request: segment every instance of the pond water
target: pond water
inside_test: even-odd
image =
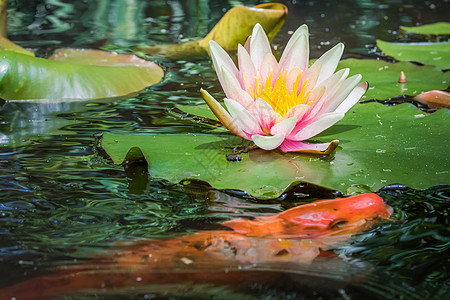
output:
[[[293,206],[320,198],[325,192],[305,189],[304,193],[290,194],[280,199],[261,201],[242,195],[214,190],[199,184],[184,186],[148,176],[145,167],[124,168],[114,164],[99,153],[97,138],[103,132],[165,133],[208,132],[209,128],[182,119],[172,113],[175,104],[198,104],[203,102],[199,93],[200,86],[218,92],[220,88],[209,59],[190,61],[174,61],[155,56],[151,59],[162,66],[166,74],[162,82],[130,98],[84,102],[32,104],[28,103],[4,103],[0,110],[0,288],[47,273],[54,267],[81,261],[106,250],[116,243],[144,239],[167,239],[203,230],[214,229],[223,221],[244,216],[258,216],[277,213]],[[334,250],[340,259],[332,261],[338,266],[331,273],[318,265],[312,277],[292,267],[285,270],[272,270],[275,279],[269,283],[256,280],[239,288],[230,285],[186,287],[162,286],[155,290],[111,291],[75,296],[69,299],[149,299],[154,298],[289,299],[444,299],[449,294],[449,250],[450,246],[449,219],[450,187],[445,185],[416,190],[399,185],[391,185],[377,191],[395,210],[392,218],[406,220],[401,222],[383,221],[348,244]],[[99,1],[10,1],[8,21],[10,39],[23,46],[35,49],[43,57],[60,47],[97,48],[103,45],[113,45],[116,50],[126,52],[129,47],[141,43],[171,43],[203,37],[228,9],[237,4],[254,5],[253,1]],[[449,1],[347,1],[287,1],[289,15],[273,43],[283,46],[290,36],[288,32],[307,22],[310,29],[311,57],[317,57],[338,42],[346,42],[345,57],[381,57],[375,46],[375,39],[394,41],[414,40],[414,36],[398,35],[399,25],[412,26],[448,20]],[[359,280],[345,280],[349,273]]]

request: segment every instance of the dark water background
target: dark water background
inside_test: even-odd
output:
[[[273,214],[300,203],[312,201],[316,195],[289,195],[281,200],[263,202],[193,185],[188,188],[146,176],[145,169],[125,169],[97,155],[96,137],[103,132],[165,133],[206,132],[211,128],[183,120],[170,112],[176,104],[202,104],[198,89],[202,87],[219,92],[220,88],[209,59],[193,61],[173,61],[157,57],[151,59],[160,64],[166,72],[163,82],[127,99],[54,104],[4,103],[0,111],[0,286],[6,286],[41,274],[50,268],[88,257],[105,249],[114,242],[142,238],[167,238],[206,229],[222,221],[242,216]],[[370,231],[360,235],[353,244],[335,250],[342,255],[357,259],[373,268],[366,281],[343,288],[337,288],[326,282],[299,285],[295,278],[268,286],[256,283],[247,289],[227,294],[227,288],[205,292],[210,296],[220,298],[252,297],[256,299],[362,299],[443,299],[449,295],[449,256],[450,238],[449,210],[450,186],[437,186],[421,191],[399,186],[393,186],[378,191],[395,209],[394,217],[406,222],[382,222]],[[97,48],[109,44],[124,52],[131,46],[141,43],[171,43],[203,37],[229,8],[238,3],[253,5],[252,1],[71,1],[9,1],[9,38],[22,46],[33,48],[42,57],[61,47]],[[286,3],[289,9],[287,20],[274,42],[283,46],[289,38],[288,32],[306,22],[310,29],[311,57],[317,57],[338,42],[345,42],[345,57],[381,57],[375,46],[375,39],[391,41],[414,41],[418,36],[399,34],[398,25],[412,26],[448,20],[449,1],[290,1]],[[154,297],[148,294],[122,295],[122,299],[140,299]],[[105,299],[86,296],[81,299]]]

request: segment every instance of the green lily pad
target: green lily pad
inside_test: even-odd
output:
[[[338,69],[345,68],[350,68],[350,76],[356,74],[361,74],[363,81],[369,81],[369,89],[361,100],[374,99],[383,100],[402,95],[417,95],[423,92],[435,89],[439,90],[443,90],[447,88],[450,82],[450,72],[443,72],[438,68],[429,65],[419,66],[415,64],[407,62],[403,62],[391,63],[379,60],[370,60],[346,59],[339,62]],[[407,79],[407,83],[397,83],[402,70],[405,74]]]
[[[120,66],[105,66],[87,65],[85,57],[78,52],[73,53],[80,59],[72,58],[70,63],[38,58],[23,54],[10,51],[0,50],[0,97],[6,100],[15,101],[76,101],[125,96],[143,89],[160,81],[163,75],[162,69],[154,63],[136,58],[131,59],[129,55],[122,61]],[[109,60],[112,54],[103,51],[103,56],[99,51],[94,55],[98,61],[103,57]]]
[[[182,105],[176,104],[175,107],[185,113],[203,118],[206,118],[212,120],[219,121],[217,118],[208,106],[208,105],[204,104],[200,105]]]
[[[34,56],[34,53],[27,50],[23,48],[6,38],[2,36],[0,36],[0,49],[17,52],[20,53],[32,56]]]
[[[391,56],[400,61],[413,61],[436,66],[442,69],[450,69],[450,43],[446,42],[432,43],[428,42],[424,43],[393,43],[377,40],[377,46],[387,55]]]
[[[436,23],[419,26],[413,27],[400,26],[400,30],[401,29],[408,32],[420,34],[441,35],[450,35],[450,23],[446,22],[438,22]]]
[[[130,55],[120,54],[113,52],[108,52],[100,50],[88,49],[64,48],[56,51],[48,58],[51,60],[69,63],[86,65],[105,66],[131,66],[142,67],[147,65],[147,67],[153,67],[154,63],[147,61],[141,59],[134,55]]]
[[[278,3],[264,3],[252,7],[240,6],[236,6],[231,9],[225,14],[208,34],[202,39],[192,41],[181,44],[161,45],[138,47],[137,51],[150,55],[154,55],[158,54],[175,59],[182,59],[195,57],[200,58],[208,57],[209,49],[209,41],[214,40],[227,51],[236,50],[239,43],[243,45],[248,37],[252,34],[253,27],[256,23],[260,23],[271,42],[284,23],[287,13],[287,8],[284,4]]]
[[[115,163],[119,164],[126,160],[131,161],[144,158],[148,162],[150,174],[156,178],[164,178],[172,182],[178,182],[184,179],[194,179],[207,181],[216,189],[239,189],[261,199],[276,198],[297,181],[304,181],[347,192],[356,186],[375,191],[385,185],[392,183],[401,183],[419,189],[443,183],[448,183],[450,179],[450,162],[446,156],[450,134],[447,128],[450,120],[450,112],[443,109],[427,116],[410,104],[403,104],[393,107],[388,107],[378,103],[357,104],[338,124],[314,138],[314,142],[324,142],[338,139],[342,142],[335,154],[329,157],[318,157],[293,154],[283,154],[276,151],[255,150],[241,154],[242,160],[238,162],[227,161],[225,155],[231,153],[231,147],[249,144],[247,140],[231,135],[185,134],[162,134],[148,135],[126,134],[104,134],[101,145]]]

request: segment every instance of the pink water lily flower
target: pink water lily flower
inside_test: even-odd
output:
[[[278,63],[272,52],[268,39],[260,24],[256,24],[251,37],[245,46],[238,44],[238,68],[228,54],[215,41],[210,41],[209,48],[216,73],[226,95],[224,102],[226,109],[206,91],[201,89],[202,96],[208,105],[225,127],[235,134],[253,142],[259,147],[266,150],[279,149],[286,152],[294,151],[329,154],[337,147],[338,141],[320,144],[311,144],[304,141],[318,134],[331,126],[344,117],[345,113],[360,99],[367,89],[367,82],[359,83],[362,77],[360,74],[349,77],[349,68],[335,71],[344,49],[344,45],[340,43],[325,53],[309,67],[309,49],[308,28],[305,24],[298,28],[288,42]]]

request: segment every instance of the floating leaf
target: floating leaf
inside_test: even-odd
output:
[[[126,160],[132,161],[144,158],[148,162],[150,174],[156,178],[164,178],[172,182],[178,182],[184,179],[195,179],[207,181],[215,188],[244,190],[256,197],[264,199],[277,197],[296,181],[304,181],[333,188],[344,192],[356,186],[363,186],[373,191],[389,183],[399,183],[418,188],[423,188],[442,183],[448,183],[450,179],[450,161],[444,158],[448,145],[444,141],[450,140],[450,133],[447,129],[450,116],[450,111],[441,110],[427,116],[410,104],[404,104],[393,107],[388,107],[377,103],[357,104],[340,122],[316,137],[316,142],[324,142],[336,139],[341,141],[340,146],[333,157],[315,157],[293,154],[284,154],[274,151],[255,150],[241,154],[241,162],[228,162],[225,155],[231,153],[234,146],[248,145],[248,141],[232,135],[185,134],[164,135],[104,134],[101,145],[115,163],[119,164]],[[440,155],[443,159],[437,159]]]
[[[208,105],[204,104],[200,105],[180,105],[176,104],[175,107],[180,110],[188,114],[217,121],[219,121],[217,118],[208,106]],[[227,128],[226,131],[228,131]]]
[[[23,48],[6,38],[2,36],[0,36],[0,49],[17,52],[20,53],[32,56],[34,56],[34,53],[27,50]]]
[[[413,27],[400,26],[400,30],[401,29],[408,32],[420,34],[439,35],[450,35],[450,23],[446,22],[438,22],[436,23],[419,26]]]
[[[350,68],[350,75],[359,74],[363,76],[362,80],[369,82],[369,89],[361,100],[374,99],[383,100],[402,95],[409,95],[413,96],[433,89],[446,89],[450,82],[450,72],[443,72],[437,68],[432,66],[420,66],[407,62],[403,62],[391,63],[379,60],[369,60],[347,59],[340,62],[338,68]],[[402,70],[405,74],[407,79],[407,83],[397,83]]]
[[[90,52],[83,50],[74,50],[71,58],[66,57],[71,55],[67,50],[65,59],[69,59],[71,63],[38,58],[10,51],[0,50],[0,97],[6,100],[15,101],[62,101],[94,99],[124,96],[143,89],[160,81],[163,75],[162,69],[154,63],[127,55],[119,59],[115,58],[113,65],[119,60],[124,62],[119,66],[103,66],[87,65],[88,59],[81,53],[91,53],[86,56],[95,55],[95,59],[100,61],[104,58],[110,61],[114,55],[107,52],[99,51]]]
[[[379,40],[377,40],[377,46],[387,55],[391,56],[400,61],[413,61],[436,66],[442,69],[450,69],[450,42],[430,43],[431,42],[422,43],[391,43]]]
[[[143,60],[134,55],[130,55],[120,54],[113,52],[108,52],[99,50],[89,49],[85,49],[63,48],[64,49],[59,49],[48,59],[52,60],[76,64],[88,65],[103,66],[127,66],[146,67],[150,68],[156,65],[152,62]]]
[[[137,50],[150,55],[159,54],[173,58],[200,57],[207,57],[209,50],[209,41],[214,40],[221,45],[224,49],[228,51],[237,49],[239,43],[244,45],[247,37],[251,35],[253,28],[256,23],[260,23],[267,34],[270,41],[274,38],[284,23],[287,13],[287,7],[280,3],[267,3],[257,5],[253,7],[239,6],[234,7],[227,12],[208,34],[205,38],[181,44],[165,45],[160,45],[143,48]]]

